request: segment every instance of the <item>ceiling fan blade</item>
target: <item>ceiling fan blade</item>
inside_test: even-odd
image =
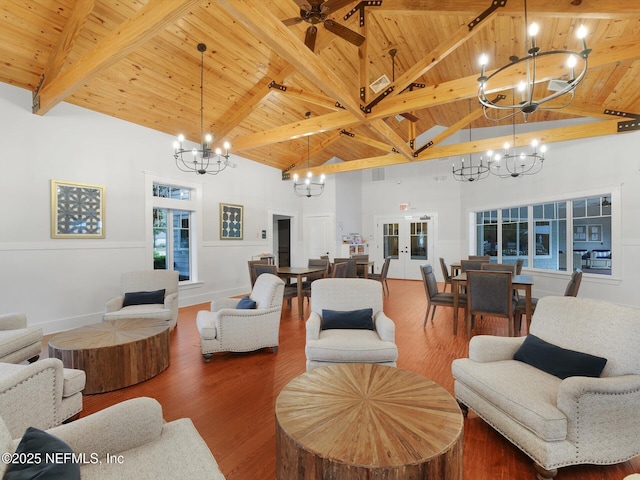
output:
[[[329,13],[340,9],[349,4],[353,2],[353,0],[328,0],[323,3],[321,7],[324,13]]]
[[[400,113],[401,116],[410,121],[415,123],[415,122],[419,121],[419,117],[416,116],[408,112],[403,112],[405,113]]]
[[[327,19],[324,23],[325,28],[335,34],[339,36],[349,42],[357,46],[362,45],[365,40],[365,37],[354,31],[342,25],[337,23],[333,20]]]
[[[316,39],[317,35],[317,27],[313,26],[308,27],[305,37],[305,45],[313,52],[315,48]]]
[[[301,22],[302,22],[303,19],[300,17],[295,17],[283,20],[282,19],[282,23],[286,26],[289,26],[297,24]]]

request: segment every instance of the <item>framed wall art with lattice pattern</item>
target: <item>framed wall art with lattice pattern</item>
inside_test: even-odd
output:
[[[227,240],[243,240],[243,206],[240,205],[220,203],[220,239]]]
[[[105,226],[104,222],[105,208],[105,188],[101,186],[51,180],[51,238],[105,238]]]

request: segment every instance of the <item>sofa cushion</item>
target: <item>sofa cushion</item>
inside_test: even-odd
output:
[[[69,397],[77,393],[82,391],[85,387],[86,383],[86,375],[84,370],[75,369],[67,368],[63,368],[63,390],[62,394],[63,398]]]
[[[508,360],[483,363],[464,358],[454,360],[452,367],[452,376],[507,415],[545,441],[557,441],[567,439],[567,418],[556,406],[557,391],[562,380],[524,363],[514,360]]]
[[[169,321],[173,318],[173,314],[171,310],[164,307],[164,304],[142,304],[140,305],[131,305],[116,311],[105,313],[103,317],[104,320],[112,320],[138,318],[146,318]]]
[[[35,343],[39,343],[42,339],[43,333],[41,328],[32,327],[13,330],[0,330],[0,356],[5,356],[10,354]]]
[[[248,296],[245,296],[240,299],[236,306],[236,309],[256,309],[257,307],[257,303]]]
[[[371,330],[339,329],[321,330],[318,340],[308,340],[305,349],[307,360],[337,363],[358,362],[373,363],[396,362],[398,354],[396,345],[392,342],[381,341],[377,333]]]
[[[347,311],[341,311],[326,309],[322,310],[321,330],[334,329],[359,329],[374,330],[374,325],[372,316],[374,311],[370,308],[362,309]]]
[[[530,334],[526,338],[521,346],[514,355],[514,359],[528,364],[562,379],[572,376],[599,377],[608,359],[559,347]]]
[[[23,436],[15,452],[19,459],[24,458],[24,462],[11,463],[6,469],[3,480],[25,480],[37,478],[52,480],[71,480],[80,479],[80,469],[79,464],[75,462],[71,456],[73,452],[69,446],[60,439],[48,433],[33,427],[29,427]],[[48,457],[55,454],[55,457]]]
[[[134,305],[163,304],[165,296],[165,289],[159,289],[161,290],[149,291],[129,292],[124,294],[123,307]]]

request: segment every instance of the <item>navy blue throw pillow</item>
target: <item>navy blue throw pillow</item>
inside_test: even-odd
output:
[[[9,464],[5,472],[3,480],[45,479],[50,480],[80,480],[80,470],[79,465],[73,457],[73,452],[69,446],[59,438],[33,427],[29,427],[23,436],[13,456],[19,461]],[[24,462],[19,460],[24,458]]]
[[[256,309],[257,307],[257,303],[248,296],[244,296],[238,303],[236,307],[238,309]]]
[[[528,364],[555,376],[562,379],[573,376],[599,377],[606,364],[607,359],[589,354],[562,348],[547,342],[533,335],[527,335],[526,339],[514,355],[514,359]]]
[[[362,309],[350,311],[339,311],[322,309],[321,330],[334,329],[363,329],[374,330],[373,315],[373,311],[371,307],[366,309]]]
[[[154,291],[147,291],[133,292],[125,293],[124,301],[123,302],[123,307],[132,305],[153,304],[164,304],[165,289]]]

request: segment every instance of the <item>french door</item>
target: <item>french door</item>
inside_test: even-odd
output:
[[[421,276],[419,267],[426,262],[432,262],[434,237],[433,232],[433,222],[430,216],[379,218],[377,222],[378,240],[378,249],[382,254],[382,258],[391,257],[388,278],[421,280]]]

